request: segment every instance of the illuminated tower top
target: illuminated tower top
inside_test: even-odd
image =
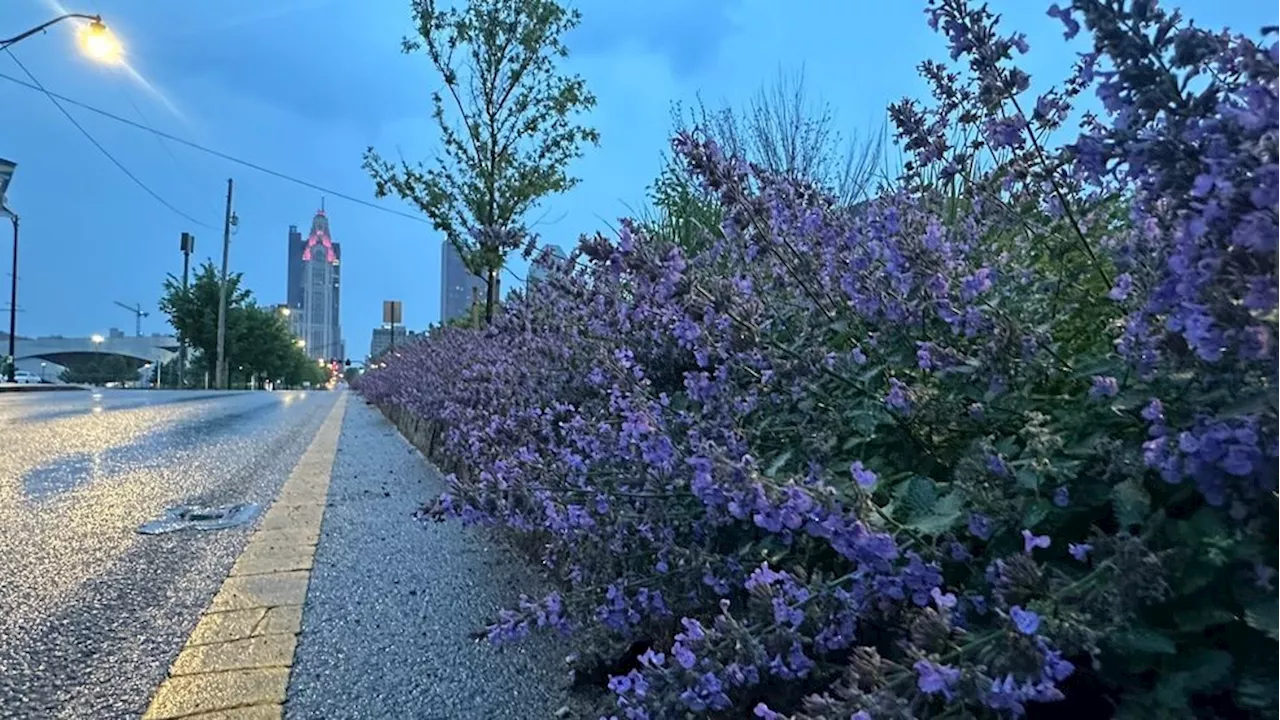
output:
[[[329,222],[325,213],[322,200],[321,207],[313,218],[309,235],[303,247],[302,259],[309,262],[315,253],[319,252],[319,248],[323,248],[326,260],[331,264],[337,263],[338,259],[330,233]]]

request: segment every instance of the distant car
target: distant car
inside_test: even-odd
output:
[[[21,370],[17,370],[15,374],[14,381],[19,384],[39,384],[42,382],[41,378],[37,375],[28,371]]]

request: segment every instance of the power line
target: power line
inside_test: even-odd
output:
[[[34,85],[22,84],[44,93],[57,108],[97,149],[138,186],[157,201],[176,214],[190,222],[198,226],[213,230],[218,228],[200,221],[179,209],[159,195],[128,169],[79,123],[59,101],[59,98],[47,90],[26,66],[19,59],[10,47],[3,48]]]
[[[0,78],[26,88],[42,92],[49,97],[89,111],[110,119],[214,156],[219,158],[292,183],[369,208],[423,223],[430,222],[423,217],[384,206],[337,191],[313,183],[210,148],[93,106],[49,91],[38,84],[34,85],[0,72]]]

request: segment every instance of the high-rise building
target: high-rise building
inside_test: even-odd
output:
[[[371,340],[369,358],[376,358],[389,349],[393,344],[397,346],[402,345],[415,336],[402,325],[395,325],[394,329],[387,323],[373,329]]]
[[[546,269],[535,262],[530,264],[526,280],[527,285],[535,283],[545,278],[547,274]],[[542,252],[549,252],[552,257],[560,261],[567,259],[567,255],[562,248],[556,245],[551,245],[537,252],[539,258]]]
[[[298,305],[294,306],[291,316],[295,330],[301,340],[308,355],[313,358],[346,358],[341,336],[340,315],[340,245],[332,240],[328,219],[322,206],[313,219],[309,234],[296,249],[298,257]],[[292,257],[289,271],[293,271]]]
[[[286,297],[286,303],[291,313],[301,310],[303,301],[302,256],[304,245],[304,238],[295,225],[290,225],[288,235],[288,266]]]
[[[461,256],[449,240],[445,239],[442,243],[441,268],[441,321],[445,322],[469,314],[472,303],[474,287],[478,289],[480,301],[484,301],[486,286],[484,279],[471,273],[467,268]]]

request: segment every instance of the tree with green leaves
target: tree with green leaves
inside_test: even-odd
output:
[[[275,309],[258,305],[249,290],[241,287],[241,274],[233,273],[227,277],[227,318],[226,351],[229,368],[244,382],[255,380],[283,381],[286,386],[299,386],[306,382],[323,383],[323,374],[317,364],[298,346],[286,321]],[[216,356],[218,307],[220,294],[219,272],[211,262],[206,262],[196,272],[193,282],[184,290],[180,279],[170,275],[166,280],[159,306],[167,315],[179,338],[197,351],[191,364],[192,377],[199,377],[209,360]]]
[[[129,383],[139,379],[139,366],[134,360],[120,355],[93,353],[67,361],[60,378],[63,382],[74,384],[103,385],[109,383]]]
[[[166,313],[179,341],[184,342],[205,358],[216,358],[218,314],[221,284],[219,271],[210,260],[199,266],[185,292],[181,279],[171,274],[165,280],[159,306],[162,312]],[[242,274],[230,273],[227,277],[227,323],[226,352],[228,358],[235,358],[238,343],[235,329],[239,323],[245,305],[252,297],[251,291],[241,288]]]
[[[580,76],[561,73],[556,64],[569,53],[561,38],[580,22],[580,14],[552,0],[469,0],[465,7],[440,9],[436,0],[412,0],[412,11],[419,37],[402,40],[405,53],[424,51],[443,80],[444,90],[432,93],[433,116],[440,130],[441,151],[430,163],[387,162],[371,147],[365,152],[364,167],[373,178],[378,197],[394,194],[418,207],[460,253],[470,272],[486,280],[485,319],[491,321],[498,298],[498,276],[508,253],[525,243],[524,217],[542,198],[572,188],[579,180],[566,174],[568,163],[581,156],[583,143],[598,144],[598,131],[577,122],[577,116],[595,106],[595,99]]]
[[[292,354],[306,355],[294,343],[288,324],[275,309],[262,307],[251,301],[240,312],[234,331],[237,353],[229,356],[245,376],[269,379],[281,378],[290,366]]]

